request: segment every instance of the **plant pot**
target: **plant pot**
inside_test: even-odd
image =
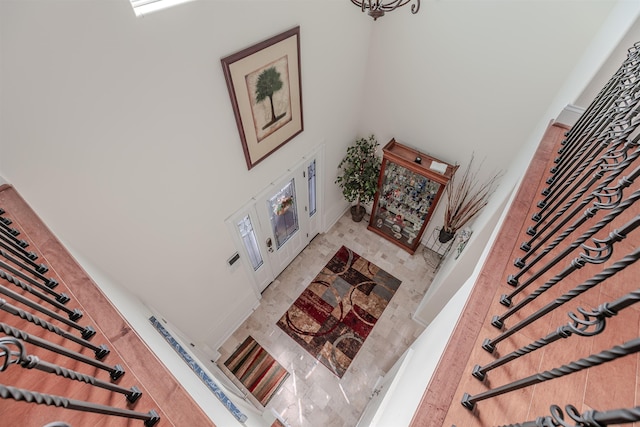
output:
[[[446,243],[453,239],[455,235],[455,232],[450,231],[445,229],[446,228],[441,228],[443,229],[440,229],[438,238],[439,242],[444,243]]]
[[[366,210],[364,206],[359,206],[359,210],[358,211],[358,206],[351,206],[350,211],[352,216],[352,220],[355,222],[360,222],[366,214]]]

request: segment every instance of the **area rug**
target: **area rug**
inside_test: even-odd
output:
[[[277,325],[314,357],[341,379],[400,285],[401,281],[382,269],[343,245],[281,318]]]
[[[224,364],[230,371],[259,402],[262,406],[266,406],[270,400],[288,377],[289,373],[260,345],[250,336],[249,336],[224,363]]]

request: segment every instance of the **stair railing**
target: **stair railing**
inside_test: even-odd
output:
[[[514,266],[520,270],[507,277],[507,283],[515,288],[511,293],[500,295],[500,303],[508,308],[504,313],[492,317],[490,324],[501,332],[494,338],[484,340],[482,348],[496,357],[488,363],[475,365],[471,375],[488,386],[486,390],[476,394],[464,393],[461,404],[473,412],[480,402],[621,359],[640,351],[640,337],[592,353],[586,357],[576,358],[554,368],[526,375],[522,374],[502,385],[488,384],[487,377],[490,372],[508,367],[512,363],[550,346],[597,336],[603,333],[609,320],[640,301],[640,287],[593,308],[579,306],[568,312],[569,322],[560,325],[545,335],[515,349],[500,348],[500,355],[496,352],[498,344],[569,303],[586,292],[623,277],[628,277],[640,257],[640,248],[621,243],[627,239],[636,242],[640,241],[639,187],[640,159],[640,42],[630,48],[626,59],[572,128],[565,135],[542,194],[545,198],[536,203],[539,210],[530,218],[535,222],[524,233],[532,237],[519,247],[526,255],[514,259]],[[565,407],[566,415],[555,403],[551,408],[551,415],[521,424],[512,424],[502,427],[589,426],[597,427],[640,421],[640,407],[580,413],[571,404]],[[579,284],[571,288],[564,285],[567,279]],[[507,324],[512,317],[516,319],[512,325]]]
[[[82,326],[77,323],[84,315],[78,308],[70,308],[66,305],[71,299],[68,295],[52,291],[59,284],[57,280],[43,275],[50,270],[44,263],[37,264],[38,255],[26,249],[29,245],[27,241],[18,238],[20,231],[9,226],[14,222],[6,216],[6,211],[0,208],[0,294],[8,299],[0,298],[0,398],[44,406],[51,406],[106,416],[142,420],[147,427],[156,425],[160,418],[156,411],[142,412],[131,409],[143,394],[136,385],[129,388],[115,384],[126,373],[120,364],[111,365],[102,361],[110,355],[110,351],[105,344],[93,344],[89,340],[97,334],[92,326]],[[38,371],[38,375],[55,375],[69,381],[66,389],[71,393],[76,390],[72,384],[79,383],[124,396],[125,409],[110,405],[113,399],[107,399],[109,404],[80,400],[36,390],[20,387],[21,374],[12,370],[11,376],[7,377],[8,368],[15,365],[27,370]],[[64,421],[48,423],[46,427],[72,427]],[[108,373],[108,381],[96,377],[102,372]],[[85,349],[93,352],[93,357],[84,354]],[[16,327],[19,323],[24,328],[29,326],[29,331]],[[16,286],[16,290],[9,289],[6,284]],[[74,369],[63,365],[67,363],[72,364]],[[58,339],[46,339],[51,334]],[[85,366],[90,372],[80,372]],[[55,358],[56,363],[45,360]],[[56,380],[57,390],[62,389]],[[79,346],[79,351],[71,350]],[[7,384],[3,378],[12,382]],[[12,323],[5,323],[7,319]]]

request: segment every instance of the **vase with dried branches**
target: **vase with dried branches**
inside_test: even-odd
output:
[[[475,169],[473,167],[474,157],[473,155],[462,175],[454,174],[445,189],[445,199],[446,203],[444,217],[444,223],[439,235],[439,241],[445,243],[449,241],[455,236],[456,232],[471,220],[485,207],[496,188],[502,173],[501,171],[497,172],[484,181],[478,179],[479,168]]]

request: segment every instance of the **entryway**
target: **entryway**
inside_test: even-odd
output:
[[[393,244],[366,229],[368,221],[354,223],[348,211],[331,229],[317,236],[264,292],[259,306],[219,348],[219,363],[223,363],[248,336],[252,337],[290,373],[289,377],[267,406],[267,410],[273,410],[292,427],[355,426],[377,385],[380,377],[384,376],[423,330],[423,326],[412,320],[411,315],[433,279],[433,270],[426,262],[422,254],[410,255]],[[344,376],[340,379],[293,340],[277,326],[277,322],[303,290],[342,245],[346,246],[402,280],[400,287]]]

